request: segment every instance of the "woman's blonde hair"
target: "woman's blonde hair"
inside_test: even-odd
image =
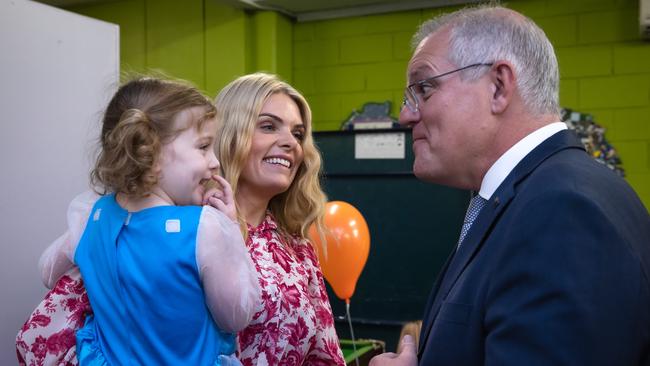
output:
[[[122,85],[110,101],[104,114],[100,139],[100,151],[90,178],[94,188],[103,189],[102,195],[108,192],[122,193],[128,196],[146,196],[158,182],[158,173],[155,169],[163,145],[179,133],[191,127],[200,128],[203,122],[214,117],[216,112],[212,101],[186,82],[147,77],[142,77],[128,81]],[[175,120],[179,113],[192,107],[201,107],[205,112],[198,121],[187,126],[175,126]]]
[[[262,108],[266,100],[273,94],[282,93],[290,97],[298,106],[305,129],[304,139],[301,144],[304,156],[293,181],[288,189],[270,200],[268,208],[276,219],[281,230],[286,234],[308,238],[309,227],[315,222],[318,234],[322,237],[324,212],[326,197],[320,186],[321,170],[321,158],[312,136],[311,110],[305,98],[291,86],[274,75],[263,73],[255,73],[240,77],[228,84],[216,97],[217,118],[220,126],[217,133],[216,148],[224,176],[232,186],[233,192],[236,196],[240,176],[249,155],[252,137]],[[241,225],[245,225],[244,219],[240,217]]]

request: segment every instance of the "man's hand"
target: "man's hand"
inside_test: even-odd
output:
[[[417,366],[418,360],[417,361],[416,349],[413,338],[409,335],[405,335],[400,342],[400,347],[401,351],[399,354],[391,353],[386,353],[373,357],[370,362],[369,366]]]

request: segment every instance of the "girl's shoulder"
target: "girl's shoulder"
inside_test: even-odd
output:
[[[241,232],[240,227],[238,222],[231,219],[222,212],[212,206],[206,205],[201,208],[199,223],[199,229],[203,231],[216,231],[216,233],[226,232],[229,233],[234,231]]]
[[[201,215],[208,220],[212,220],[219,221],[224,223],[229,224],[239,225],[237,221],[231,219],[225,214],[219,210],[214,207],[209,205],[201,206]]]
[[[94,207],[98,201],[106,196],[100,195],[91,189],[80,194],[73,198],[68,207],[67,215],[68,229],[72,235],[73,242],[77,242],[85,228],[88,219]]]

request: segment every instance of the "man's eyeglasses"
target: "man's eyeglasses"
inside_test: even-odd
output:
[[[408,107],[411,112],[415,113],[419,111],[419,100],[422,100],[425,95],[429,94],[437,89],[437,84],[435,80],[444,76],[458,72],[469,68],[481,66],[492,66],[494,63],[475,63],[450,71],[421,80],[412,83],[407,86],[404,93],[404,99],[402,105],[402,109],[404,106]]]

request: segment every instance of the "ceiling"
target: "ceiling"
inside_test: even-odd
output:
[[[479,2],[479,0],[210,0],[217,2],[228,4],[239,8],[278,11],[294,18],[298,21],[309,21],[375,14],[409,10],[431,8]],[[111,2],[111,0],[40,0],[40,2],[59,7],[65,7],[82,4]],[[156,4],[154,0],[149,4]]]
[[[234,6],[255,9],[265,9],[279,11],[295,18],[299,21],[305,21],[326,19],[384,13],[417,9],[431,8],[479,2],[478,0],[361,0],[214,0],[228,3]]]

